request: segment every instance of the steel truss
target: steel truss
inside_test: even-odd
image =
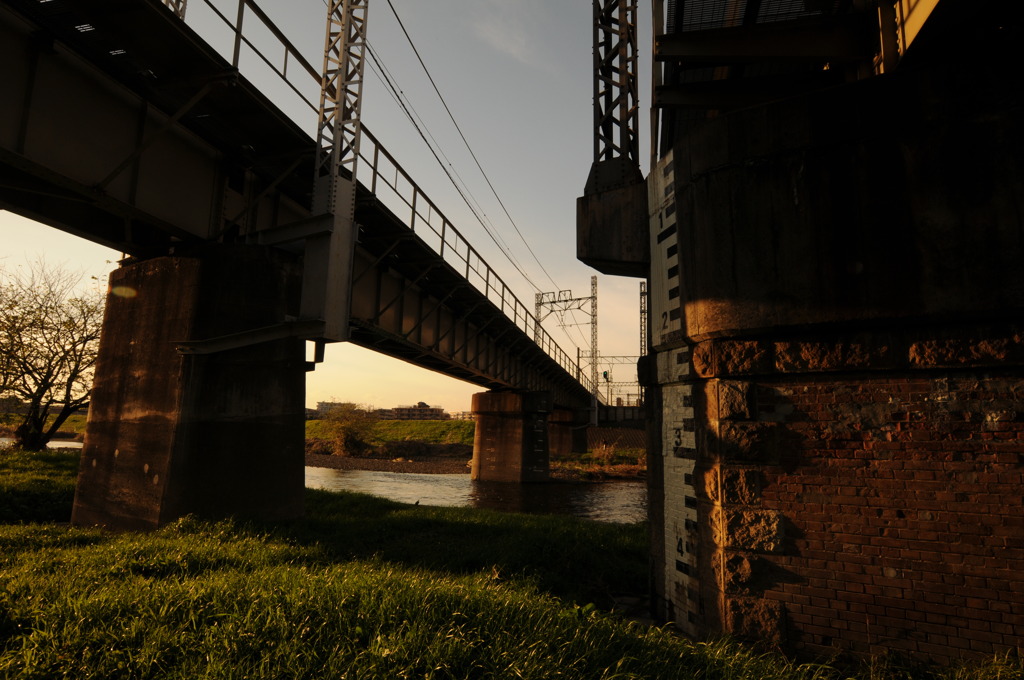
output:
[[[639,162],[638,116],[637,44],[636,27],[637,0],[594,0],[594,116],[595,136],[594,161],[599,162],[624,157]]]
[[[361,134],[360,120],[366,41],[367,0],[329,0],[319,110],[313,211],[333,216],[333,228],[325,239],[307,239],[305,256],[302,317],[324,319],[323,340],[336,341],[348,339],[351,299],[350,294],[355,240],[357,231],[354,220],[357,185],[356,174]]]
[[[169,8],[178,18],[184,20],[187,2],[187,0],[163,0],[163,4]]]

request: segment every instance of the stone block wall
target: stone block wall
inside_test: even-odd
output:
[[[991,358],[1018,351],[1018,329],[1005,328],[986,337],[918,341],[913,334],[856,340],[841,337],[748,342],[708,341],[694,347],[691,366],[697,458],[694,475],[700,543],[695,578],[700,594],[691,608],[701,633],[723,631],[747,638],[770,641],[792,651],[878,653],[887,650],[941,663],[966,656],[1002,653],[1024,646],[1024,371]],[[863,370],[859,356],[888,355],[889,370]],[[942,335],[924,330],[921,337]]]

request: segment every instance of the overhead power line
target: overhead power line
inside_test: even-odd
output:
[[[371,45],[367,41],[367,51],[370,57],[371,69],[389,94],[394,99],[423,141],[477,221],[508,261],[535,291],[540,292],[541,288],[536,284],[513,254],[511,248],[494,228],[481,204],[473,195],[466,182],[460,175],[406,95]],[[435,92],[478,169],[516,233],[546,277],[558,288],[557,283],[540,261],[509,212],[457,122],[392,2],[388,0],[389,7]],[[577,324],[562,324],[563,329],[574,326],[584,346],[588,343]],[[570,315],[576,323],[575,314],[570,310]]]
[[[388,4],[400,27],[435,92],[441,101],[444,108],[477,167],[520,239],[551,283],[559,287],[540,261],[519,229],[515,221],[501,199],[456,120],[413,41],[391,0],[387,0]]]
[[[557,288],[561,288],[541,262],[523,235],[514,219],[505,205],[468,141],[425,63],[416,46],[391,0],[386,0],[397,22],[435,92],[469,153],[488,186],[516,233],[546,277]],[[542,292],[524,273],[524,277],[528,280],[537,292]],[[577,328],[582,343],[586,346],[587,342],[581,331]],[[575,313],[569,311],[570,315],[576,323]]]
[[[444,155],[439,145],[435,148],[436,142],[432,143],[433,136],[426,132],[411,111],[403,92],[394,82],[376,54],[368,43],[367,47],[373,63],[379,71],[374,71],[402,109],[406,116],[428,148],[458,193],[486,233],[512,265],[535,290],[540,290],[513,255],[510,248],[504,244],[486,223],[486,217],[474,204],[475,199],[471,201],[466,189],[457,181],[449,168],[441,158]]]

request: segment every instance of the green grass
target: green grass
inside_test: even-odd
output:
[[[0,523],[68,521],[74,497],[74,490],[80,456],[78,451],[61,450],[30,453],[0,449]]]
[[[415,441],[433,444],[466,444],[472,446],[475,427],[474,421],[450,420],[412,421],[390,420],[383,420],[375,423],[370,444],[375,445],[398,441]],[[310,420],[306,422],[306,438],[332,439],[326,421]]]
[[[87,414],[83,412],[74,414],[68,417],[61,426],[60,433],[63,436],[69,435],[84,436],[86,428]],[[13,437],[14,428],[20,422],[22,417],[16,414],[6,413],[0,414],[0,436],[9,437]],[[48,423],[52,423],[53,416],[48,417]]]
[[[0,678],[282,678],[392,679],[397,678],[485,678],[799,680],[840,680],[846,676],[828,666],[799,665],[779,655],[751,649],[732,642],[691,643],[669,632],[624,621],[589,604],[618,589],[645,589],[646,563],[643,526],[617,527],[567,518],[544,518],[473,510],[414,507],[359,495],[317,492],[308,495],[308,519],[270,526],[184,519],[151,534],[116,534],[52,524],[0,524]],[[0,479],[7,479],[4,495],[49,474],[54,481],[51,505],[71,508],[63,490],[74,478],[73,456],[0,454]],[[873,680],[919,677],[979,680],[1020,678],[1020,662],[993,662],[979,670],[907,673],[878,664],[857,674]]]
[[[463,420],[437,420],[427,421],[395,420],[386,420],[377,422],[375,432],[381,443],[389,441],[417,441],[434,444],[466,444],[472,446],[475,429],[475,422]]]

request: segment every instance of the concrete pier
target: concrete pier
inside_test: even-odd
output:
[[[587,425],[586,412],[580,413],[572,409],[554,408],[548,418],[549,452],[551,456],[567,456],[573,453],[584,453],[587,449]]]
[[[656,614],[695,638],[731,634],[807,655],[891,653],[941,664],[1020,649],[1024,627],[1024,505],[1020,491],[1024,482],[1024,249],[1021,193],[1024,177],[1019,43],[998,17],[987,18],[927,50],[917,43],[914,60],[887,75],[722,114],[690,127],[651,173],[651,346],[648,394],[657,408],[659,436],[650,452]]]
[[[472,409],[477,418],[471,472],[473,480],[511,482],[536,482],[547,481],[549,477],[549,415],[552,411],[552,400],[549,392],[487,392],[473,394]]]
[[[279,323],[285,318],[294,278],[290,264],[266,250],[248,247],[204,249],[202,254],[157,258],[123,266],[112,273],[88,424],[72,518],[74,524],[134,530],[157,528],[185,514],[213,517],[235,516],[276,519],[301,515],[303,509],[304,359],[302,340],[286,338],[213,353],[186,355],[179,353],[176,343],[217,338]]]

